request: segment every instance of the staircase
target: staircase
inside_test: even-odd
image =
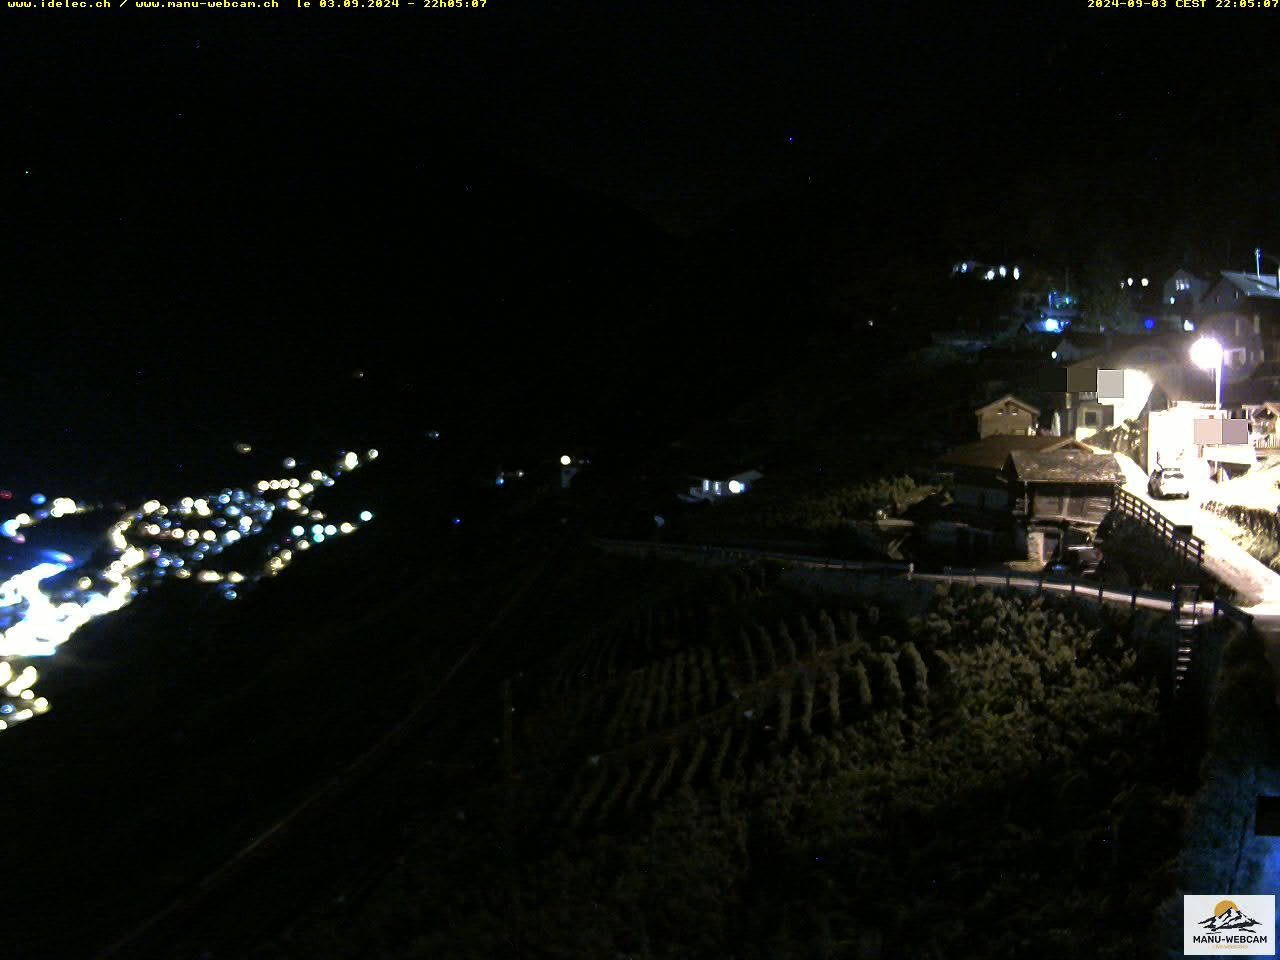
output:
[[[1181,584],[1176,587],[1175,597],[1174,618],[1178,628],[1173,658],[1173,683],[1175,694],[1180,690],[1183,682],[1190,670],[1195,656],[1196,645],[1200,632],[1200,618],[1198,606],[1199,596],[1199,584]]]

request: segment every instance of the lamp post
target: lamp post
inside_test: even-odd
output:
[[[1223,354],[1221,345],[1214,339],[1210,337],[1202,337],[1193,344],[1190,351],[1190,356],[1193,363],[1202,369],[1213,370],[1215,383],[1215,408],[1221,410],[1221,373]]]
[[[1220,414],[1221,408],[1221,376],[1223,353],[1221,345],[1214,339],[1210,337],[1202,337],[1193,344],[1190,351],[1191,360],[1199,367],[1207,370],[1212,368],[1214,372],[1215,384],[1215,414]]]

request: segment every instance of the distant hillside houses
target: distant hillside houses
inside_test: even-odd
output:
[[[1017,265],[1009,266],[1004,264],[992,265],[975,260],[964,260],[954,264],[951,271],[953,276],[967,276],[982,280],[991,281],[1009,279],[1016,281],[1021,279],[1021,270]]]
[[[747,493],[764,475],[759,469],[750,469],[729,474],[725,471],[715,472],[710,475],[692,477],[694,482],[686,494],[678,494],[679,499],[688,503],[713,503]]]
[[[1276,259],[1277,272],[1263,272],[1262,261],[1275,259],[1257,250],[1254,272],[1225,270],[1207,276],[1181,266],[1164,279],[1137,274],[1118,279],[1127,304],[1116,316],[1110,330],[1104,320],[1094,332],[1148,331],[1152,333],[1209,331],[1225,339],[1232,378],[1242,375],[1258,363],[1280,358],[1280,259]],[[1082,316],[1080,296],[1069,289],[1058,289],[1028,275],[1019,266],[968,259],[952,263],[950,276],[994,283],[1022,281],[1008,306],[1001,307],[980,323],[965,321],[965,337],[957,330],[934,339],[960,349],[976,349],[981,342],[992,342],[995,333],[1012,329],[1029,336],[1051,336],[1078,331]]]

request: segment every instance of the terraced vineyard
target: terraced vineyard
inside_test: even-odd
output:
[[[605,682],[564,704],[564,684],[557,684],[544,706],[563,715],[555,742],[576,742],[583,763],[556,812],[555,822],[577,828],[588,822],[598,826],[651,807],[675,790],[739,780],[771,750],[810,738],[838,736],[846,726],[866,719],[876,710],[925,709],[928,701],[928,667],[911,641],[899,645],[886,635],[873,645],[863,639],[858,612],[820,610],[814,626],[803,613],[793,628],[782,619],[772,631],[759,623],[738,628],[736,643],[724,642],[712,622],[686,636],[690,644],[620,675],[617,643],[603,642],[595,663],[603,665]],[[651,628],[696,623],[699,618],[678,612],[651,622]],[[873,627],[879,612],[873,607],[863,615]],[[648,649],[662,646],[640,639]]]
[[[459,818],[419,823],[402,860],[370,895],[367,906],[320,921],[285,951],[302,955],[335,937],[405,957],[523,955],[570,957],[960,956],[1012,957],[1053,950],[1067,934],[1083,954],[1115,958],[1141,955],[1151,931],[1143,925],[1178,883],[1173,870],[1185,800],[1164,760],[1164,720],[1143,652],[1162,647],[1148,620],[989,591],[939,590],[926,616],[907,620],[891,608],[791,590],[766,570],[683,574],[684,589],[660,594],[593,633],[567,642],[537,669],[507,679],[494,774],[472,791]],[[475,862],[498,866],[472,887],[447,884]]]

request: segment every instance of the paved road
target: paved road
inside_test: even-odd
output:
[[[869,563],[742,547],[728,547],[618,540],[597,539],[596,543],[604,549],[640,555],[655,551],[692,559],[705,558],[708,563],[724,559],[751,559],[772,560],[819,569],[831,569],[907,578],[907,565],[899,563]],[[913,573],[914,580],[929,582],[954,582],[995,587],[1006,586],[1035,591],[1055,592],[1097,602],[1107,602],[1163,611],[1171,610],[1174,596],[1170,593],[1122,591],[1105,589],[1088,583],[1046,579],[999,570],[975,570],[969,571],[952,571],[948,573]],[[1195,608],[1202,617],[1213,617],[1214,604],[1202,601]]]
[[[1280,575],[1253,557],[1232,538],[1239,531],[1234,525],[1201,507],[1202,502],[1213,498],[1213,487],[1195,492],[1187,500],[1155,500],[1148,495],[1146,473],[1130,458],[1121,454],[1115,454],[1125,476],[1125,490],[1146,502],[1174,523],[1191,525],[1194,533],[1204,541],[1204,565],[1211,574],[1234,589],[1244,600],[1244,610],[1254,617],[1254,624],[1266,641],[1267,655],[1277,679],[1277,702],[1280,702]]]
[[[1213,499],[1213,487],[1193,493],[1192,498],[1175,500],[1157,500],[1147,494],[1147,475],[1133,460],[1122,454],[1115,454],[1125,476],[1125,489],[1163,515],[1173,523],[1192,526],[1193,533],[1205,542],[1204,564],[1211,574],[1234,589],[1244,600],[1246,610],[1261,604],[1265,606],[1264,614],[1280,608],[1280,576],[1253,557],[1232,539],[1236,529],[1234,525],[1201,507],[1202,500]]]

